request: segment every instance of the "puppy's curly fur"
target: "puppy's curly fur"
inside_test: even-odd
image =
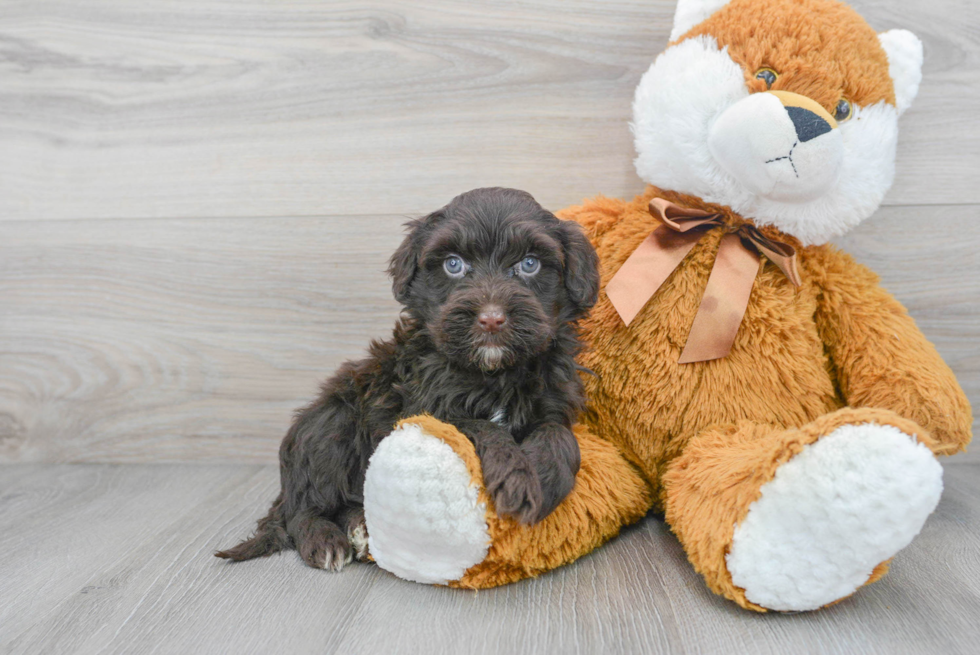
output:
[[[399,418],[425,413],[456,425],[474,444],[481,459],[486,487],[498,511],[530,524],[545,518],[572,489],[581,458],[570,428],[585,400],[575,356],[580,349],[576,323],[596,302],[599,282],[597,255],[577,224],[559,220],[523,191],[491,187],[460,194],[445,207],[408,224],[408,235],[390,260],[394,296],[405,308],[390,340],[372,342],[366,359],[346,363],[323,386],[319,399],[298,413],[280,448],[281,492],[252,538],[216,556],[242,561],[295,547],[309,566],[339,570],[356,554],[363,558],[365,538],[362,492],[368,459]]]

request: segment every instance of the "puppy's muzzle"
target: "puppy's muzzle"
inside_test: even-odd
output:
[[[775,200],[790,202],[803,202],[815,199],[828,191],[839,179],[843,158],[843,139],[836,120],[818,103],[803,95],[782,91],[769,91],[751,95],[729,107],[710,128],[708,144],[713,157],[727,172],[754,194]]]

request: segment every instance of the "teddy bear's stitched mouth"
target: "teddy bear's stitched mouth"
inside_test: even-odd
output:
[[[799,178],[799,175],[794,163],[793,164],[792,155],[794,150],[799,143],[797,140],[790,149],[789,153],[784,156],[771,159],[764,162],[767,164],[783,160],[788,160],[796,177]]]

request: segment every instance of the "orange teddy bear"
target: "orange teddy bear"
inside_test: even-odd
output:
[[[380,445],[368,468],[365,500],[370,552],[381,567],[410,580],[475,588],[498,585],[542,573],[584,555],[653,508],[661,511],[710,589],[751,610],[810,610],[835,602],[886,573],[888,560],[914,538],[940,498],[943,472],[935,456],[961,451],[971,438],[971,409],[954,376],[899,303],[880,287],[874,274],[826,242],[873,214],[893,179],[898,116],[912,103],[921,77],[922,45],[904,29],[876,34],[854,10],[833,0],[679,0],[670,44],[640,81],[633,106],[637,172],[651,186],[631,202],[598,198],[558,214],[583,225],[601,257],[603,294],[583,329],[590,408],[577,429],[583,461],[573,492],[552,515],[531,528],[495,514],[471,443],[452,427],[425,416],[404,420]]]

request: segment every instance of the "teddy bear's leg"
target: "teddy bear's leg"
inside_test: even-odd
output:
[[[859,587],[880,578],[887,570],[887,561],[912,540],[936,506],[942,491],[942,469],[930,449],[935,443],[914,423],[886,410],[843,408],[800,428],[787,430],[751,423],[715,428],[693,438],[665,473],[663,490],[667,521],[678,536],[695,568],[702,574],[710,588],[749,609],[793,611],[818,609],[852,594]]]
[[[652,505],[649,486],[612,444],[598,439],[578,425],[574,431],[579,442],[582,462],[573,491],[551,515],[532,527],[495,514],[492,501],[483,488],[480,462],[470,441],[452,426],[425,415],[402,420],[393,432],[380,443],[370,462],[365,479],[364,502],[370,554],[380,567],[411,581],[471,588],[493,587],[540,574],[581,557],[618,533],[621,527],[642,517]]]

